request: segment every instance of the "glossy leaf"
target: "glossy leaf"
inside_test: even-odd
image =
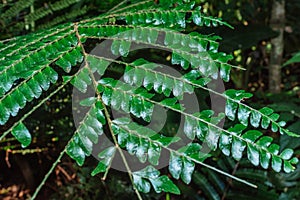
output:
[[[15,126],[12,130],[12,132],[11,132],[14,137],[20,142],[22,147],[24,148],[30,145],[31,141],[32,141],[32,139],[31,135],[28,130],[23,123],[19,123],[19,124]]]
[[[100,159],[98,164],[95,169],[91,172],[91,175],[94,176],[99,173],[104,172],[106,171],[112,161],[114,157],[115,151],[116,151],[115,147],[108,147],[108,148],[104,150],[100,153],[98,154],[98,158]]]
[[[133,178],[134,184],[138,190],[142,192],[147,193],[150,191],[150,186],[149,181],[157,193],[166,192],[172,193],[175,194],[180,194],[180,190],[178,188],[167,176],[163,175],[164,176],[159,176],[160,172],[152,166],[149,166],[139,171],[133,173]]]

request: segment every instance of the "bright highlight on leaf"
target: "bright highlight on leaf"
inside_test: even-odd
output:
[[[24,148],[30,145],[30,144],[32,140],[31,134],[30,134],[28,130],[23,123],[20,123],[12,129],[12,135],[20,142],[22,147]]]
[[[159,177],[160,173],[160,172],[152,166],[149,166],[144,169],[133,173],[133,180],[134,184],[137,188],[139,190],[147,194],[150,190],[151,186],[152,185],[154,189],[157,193],[166,192],[172,193],[175,194],[180,194],[180,191],[178,187],[170,180],[168,176],[164,175]]]

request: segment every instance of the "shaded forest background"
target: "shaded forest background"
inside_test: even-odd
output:
[[[202,6],[205,12],[210,15],[220,17],[231,24],[236,29],[232,30],[223,27],[198,30],[202,33],[219,35],[223,38],[220,46],[222,51],[233,54],[235,59],[232,64],[243,66],[247,71],[234,70],[231,75],[231,81],[225,85],[229,88],[242,89],[251,92],[255,95],[251,103],[253,107],[259,107],[267,105],[282,115],[282,119],[288,122],[288,129],[298,133],[300,129],[300,69],[299,58],[295,57],[294,63],[283,65],[300,50],[300,0],[290,0],[285,2],[285,19],[283,29],[283,51],[280,70],[281,77],[279,86],[281,90],[279,93],[271,92],[269,82],[270,76],[269,72],[272,53],[272,39],[278,37],[278,33],[271,24],[272,8],[273,2],[269,0],[210,0],[206,1],[198,0],[197,3]],[[31,120],[26,122],[34,135],[33,143],[29,149],[23,149],[12,137],[0,142],[0,199],[26,199],[27,195],[34,190],[69,139],[75,128],[73,123],[71,105],[71,98],[72,88],[71,86],[48,101],[42,108],[35,112]],[[98,0],[72,0],[60,1],[50,0],[28,1],[1,0],[0,7],[0,40],[5,40],[10,38],[71,21],[75,21],[104,13],[121,1],[117,0],[102,1]],[[73,160],[65,156],[43,188],[38,199],[132,199],[136,198],[126,177],[116,171],[111,171],[114,175],[104,182],[98,177],[90,177],[89,173],[96,164],[91,158],[83,167],[78,167]],[[219,159],[215,162],[221,168],[239,176],[249,178],[260,186],[258,191],[245,187],[231,187],[229,179],[224,198],[225,199],[244,197],[245,193],[253,199],[261,198],[270,199],[300,199],[300,168],[291,174],[276,174],[266,171],[258,170],[246,162],[236,163],[229,158],[225,158],[220,154]],[[213,193],[221,193],[217,189],[218,179],[227,179],[223,177],[216,176],[216,181],[204,177],[212,176],[210,171],[199,168],[195,174],[193,183],[189,186],[179,183],[179,187],[183,192],[182,197],[172,196],[171,199],[215,199]],[[300,139],[290,138],[285,136],[273,135],[279,142],[282,148],[288,147],[297,149],[296,154],[300,156]],[[146,196],[150,199],[165,199],[166,197],[160,194],[151,193]],[[209,191],[212,196],[202,196],[204,191]],[[14,10],[9,9],[16,4],[21,7]],[[242,172],[236,169],[243,165]],[[38,137],[40,142],[35,142]]]

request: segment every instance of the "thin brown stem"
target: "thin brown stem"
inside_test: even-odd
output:
[[[103,107],[104,114],[106,119],[109,130],[110,133],[114,142],[114,144],[120,155],[124,164],[128,174],[134,190],[139,200],[142,200],[141,194],[140,193],[134,185],[134,183],[132,175],[133,174],[131,169],[122,150],[118,144],[117,140],[112,128],[112,122],[110,118],[110,115],[107,108],[102,99],[102,97],[100,93],[97,89],[97,82],[89,65],[86,58],[87,58],[88,54],[86,53],[83,45],[81,41],[81,37],[78,31],[78,25],[76,22],[74,25],[74,29],[76,34],[77,40],[78,38],[78,43],[81,48],[84,55],[85,60],[84,61],[85,65],[89,71],[96,94],[98,99],[101,103]]]
[[[226,187],[222,196],[221,200],[225,200],[226,198],[226,196],[230,187],[232,184],[232,179],[230,179],[229,178],[228,183]],[[239,162],[237,162],[232,172],[232,176],[234,176],[238,168],[239,164]]]

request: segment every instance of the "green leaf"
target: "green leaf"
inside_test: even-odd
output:
[[[142,176],[138,176],[134,174],[132,175],[133,179],[133,183],[137,189],[138,190],[144,193],[149,193],[151,188],[151,186],[149,182],[141,177]]]
[[[188,185],[191,181],[191,177],[193,173],[195,167],[195,163],[188,158],[186,156],[199,160],[202,163],[207,156],[202,156],[200,150],[201,150],[201,146],[199,144],[195,143],[191,143],[186,146],[183,147],[178,150],[178,153],[181,153],[185,155],[185,156],[181,156],[177,155],[175,152],[171,152],[171,154],[169,164],[169,170],[171,174],[175,179],[179,179],[179,177]]]
[[[277,121],[279,119],[280,115],[276,113],[274,113],[270,115],[269,118],[274,121]]]
[[[243,152],[246,147],[246,146],[245,142],[240,140],[241,139],[235,138],[233,138],[232,148],[231,149],[232,157],[238,161],[242,158]]]
[[[292,158],[294,151],[291,149],[286,149],[282,151],[280,155],[281,158],[285,160],[288,160]]]
[[[124,103],[129,105],[130,102],[129,99],[123,99],[125,98],[124,93],[120,92],[116,92],[118,91],[114,92],[113,93],[111,99],[111,105],[114,109],[119,110],[122,104],[123,101]],[[127,101],[129,102],[124,102],[124,100]]]
[[[240,105],[238,111],[238,118],[242,125],[243,124],[245,126],[249,125],[248,124],[248,119],[250,115],[251,110],[250,112],[249,108],[246,107],[242,105]]]
[[[131,43],[130,41],[122,40],[114,40],[111,46],[111,50],[113,54],[117,56],[120,55],[126,57],[128,54],[130,49]]]
[[[220,130],[216,128],[212,127],[210,127],[206,136],[205,137],[205,142],[206,142],[208,147],[214,151],[217,149],[219,139],[220,135]]]
[[[155,135],[151,138],[153,138],[161,145],[165,146],[169,146],[170,144],[178,142],[180,139],[179,137],[162,137],[164,136],[157,137],[159,136],[155,137]]]
[[[119,54],[120,45],[121,41],[119,40],[114,40],[111,46],[111,50],[114,55],[118,56]]]
[[[120,55],[126,57],[127,57],[128,54],[130,49],[131,43],[132,42],[128,41],[122,40],[120,44],[119,51]]]
[[[290,162],[284,161],[283,164],[284,171],[287,173],[291,173],[292,172],[296,169],[295,168]]]
[[[297,53],[290,59],[283,64],[283,68],[284,67],[291,64],[300,62],[300,52]]]
[[[243,137],[246,141],[254,143],[255,141],[263,135],[261,132],[254,130],[250,130],[248,131],[242,135],[242,139]]]
[[[50,85],[50,81],[47,80],[47,74],[45,74],[41,72],[38,73],[38,74],[33,77],[34,81],[38,82],[38,83],[43,90],[45,91],[49,89]]]
[[[91,173],[91,176],[94,176],[98,174],[106,171],[107,170],[107,166],[101,162],[99,162],[96,167]]]
[[[266,152],[262,150],[260,152],[260,163],[263,168],[266,169],[269,167],[270,160],[271,158],[271,154],[268,152]],[[273,141],[273,138],[272,138],[268,136],[263,136],[265,137],[262,137],[255,143],[259,146],[265,147],[266,148],[270,146],[272,141]]]
[[[71,84],[75,86],[77,89],[83,93],[85,93],[87,90],[88,85],[91,85],[92,81],[90,77],[89,70],[87,68],[83,68],[82,72],[81,70],[80,72],[75,78],[71,80]]]
[[[177,97],[182,96],[183,92],[183,83],[180,81],[176,80],[174,81],[173,92],[174,96]]]
[[[38,82],[37,82],[32,79],[30,79],[27,83],[27,84],[33,93],[35,98],[38,99],[42,93],[42,89],[39,85]]]
[[[7,111],[9,111],[11,115],[12,116],[16,116],[18,112],[20,107],[19,106],[15,99],[12,99],[12,96],[7,96],[6,98],[2,100],[3,105],[6,107]]]
[[[261,151],[260,154],[260,163],[263,168],[266,169],[269,167],[270,160],[271,158],[271,154],[267,152]]]
[[[228,99],[226,102],[225,113],[228,118],[233,121],[235,120],[237,108],[238,108],[238,104],[237,103],[233,101]]]
[[[266,107],[262,108],[259,110],[262,114],[263,114],[268,116],[272,114],[274,112],[273,109]]]
[[[71,70],[72,65],[71,64],[68,60],[62,57],[63,58],[61,58],[54,63],[59,66],[67,73],[69,73]]]
[[[196,12],[193,12],[192,15],[193,22],[197,25],[202,26],[203,24],[203,19],[202,19],[200,11]]]
[[[78,129],[78,133],[81,135],[83,135],[87,137],[92,143],[96,144],[98,141],[98,134],[102,133],[103,132],[99,132],[97,133],[94,128],[90,125],[88,124],[89,122],[87,119],[84,121],[85,123],[81,125]],[[90,143],[89,140],[88,142]],[[102,130],[102,127],[101,128]]]
[[[18,124],[18,125],[13,128],[11,134],[12,132],[12,134],[21,144],[22,148],[28,147],[32,140],[32,138],[28,130],[25,125],[21,122],[19,123]]]
[[[242,90],[228,89],[230,90],[226,90],[225,93],[226,96],[239,102],[242,100],[250,98],[254,95],[253,94],[245,92],[246,91]]]
[[[231,145],[232,141],[232,136],[227,134],[228,133],[223,132],[220,137],[219,143],[219,147],[223,153],[224,154],[227,156],[231,155],[230,154]]]
[[[154,179],[158,177],[159,177],[160,173],[158,170],[153,167],[153,166],[150,165],[148,166],[143,169],[133,173],[134,174],[140,176],[144,178],[150,179]]]
[[[228,82],[230,79],[230,73],[231,67],[227,64],[221,64],[220,71],[220,75],[222,79],[226,82]]]
[[[279,128],[278,129],[278,125],[273,122],[271,124],[271,129],[273,132],[277,132]]]
[[[247,147],[247,152],[248,158],[253,165],[258,166],[260,162],[260,156],[259,152],[255,146],[251,144],[250,143]]]
[[[279,158],[281,157],[273,156],[272,159],[272,169],[277,172],[280,172],[281,171],[282,163],[282,159]]]
[[[151,183],[153,186],[154,190],[158,193],[165,192],[179,195],[180,193],[180,192],[179,188],[168,178],[169,177],[164,175],[160,177],[155,179],[150,179]]]
[[[32,90],[28,85],[26,82],[25,84],[24,84],[19,87],[19,91],[23,94],[27,101],[30,102],[33,100],[35,95],[34,94]]]
[[[84,164],[85,156],[86,156],[84,151],[82,147],[80,145],[80,139],[78,135],[79,134],[75,134],[69,143],[66,151],[69,156],[76,161],[79,166],[82,166]]]
[[[157,193],[166,192],[167,192],[175,194],[180,194],[180,190],[178,188],[166,175],[160,176],[159,177],[160,173],[158,170],[151,166],[147,166],[147,167],[139,171],[133,173],[133,178],[134,184],[137,189],[142,192],[147,193],[150,191],[150,185],[148,181],[148,179],[151,183],[154,189]]]
[[[185,158],[183,158],[183,167],[182,171],[181,176],[180,176],[182,180],[184,183],[188,184],[190,183],[192,179],[192,175],[194,171],[195,165],[195,163]]]
[[[78,135],[80,139],[79,140],[79,144],[83,150],[85,152],[86,156],[90,156],[92,152],[93,148],[93,142],[82,132],[78,132]]]
[[[106,171],[112,161],[112,160],[114,157],[116,149],[114,146],[107,148],[98,154],[98,158],[100,159],[98,164],[96,168],[92,171],[91,175],[94,176],[99,173],[104,172]]]
[[[135,154],[137,158],[138,158],[141,163],[145,163],[147,160],[147,153],[149,148],[148,144],[149,146],[149,142],[145,139],[140,139],[139,144],[137,147],[136,152]]]
[[[194,140],[194,139],[196,135],[199,130],[197,129],[199,128],[198,123],[196,120],[190,117],[186,116],[184,126],[184,132],[189,139]]]
[[[18,90],[16,90],[12,92],[11,97],[12,99],[16,99],[15,100],[19,106],[21,110],[23,108],[24,108],[27,102],[25,96]],[[1,111],[6,112],[4,109]]]
[[[159,163],[160,154],[161,150],[161,147],[154,143],[150,143],[150,145],[148,151],[148,161],[153,165],[158,165]]]
[[[4,106],[2,102],[0,102],[0,110],[1,108],[0,117],[0,125],[4,125],[8,120],[10,116],[10,112],[6,109],[5,104]]]
[[[81,100],[79,104],[82,106],[88,106],[89,107],[93,105],[97,100],[97,98],[95,97],[91,97],[84,99],[82,101]]]
[[[265,116],[263,116],[261,122],[261,126],[263,129],[267,129],[271,121],[270,118],[269,118]]]
[[[260,113],[261,112],[255,111],[257,110],[252,110],[251,112],[250,121],[251,125],[256,128],[258,128],[260,124],[261,117],[262,117]]]
[[[47,77],[47,78],[50,82],[54,84],[58,79],[58,75],[56,71],[52,68],[50,67],[46,67],[43,72],[44,72]]]
[[[168,167],[171,174],[175,179],[179,179],[183,166],[182,168],[183,163],[181,158],[177,155],[175,153],[171,153],[169,164],[169,166]]]
[[[96,57],[91,55],[88,55],[87,58],[87,62],[89,63],[89,67],[92,69],[92,73],[93,72],[97,71],[99,75],[103,75],[105,72],[110,63],[109,62],[109,61],[99,58]]]

